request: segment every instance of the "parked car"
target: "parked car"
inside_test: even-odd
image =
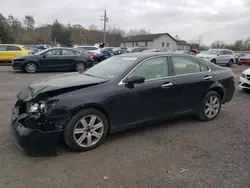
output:
[[[246,57],[246,54],[242,53],[235,53],[235,63],[241,65],[240,60],[240,58],[244,58],[245,55]]]
[[[35,54],[39,52],[40,51],[42,51],[36,47],[27,45],[24,46],[26,50],[28,50],[31,54]]]
[[[86,55],[86,57],[87,55],[89,59],[91,59],[95,60],[97,55],[96,53],[89,51],[84,48],[80,47],[76,47],[75,50],[79,51]]]
[[[241,64],[246,64],[250,65],[250,54],[242,56],[241,56],[239,60],[239,63],[237,64],[243,65]]]
[[[245,90],[250,90],[250,68],[249,68],[245,70],[244,70],[241,75],[240,78],[239,83],[239,87]]]
[[[40,44],[41,45],[36,45],[37,48],[41,50],[44,50],[50,48],[52,47],[50,45]]]
[[[93,66],[93,60],[88,58],[87,56],[82,54],[81,52],[69,48],[65,48],[58,47],[54,48],[50,48],[46,50],[40,52],[34,55],[25,56],[21,56],[17,57],[12,60],[12,66],[14,70],[22,70],[28,73],[34,73],[38,71],[51,71],[66,70],[83,71],[87,68],[89,68]]]
[[[89,51],[90,52],[92,52],[96,54],[100,54],[101,53],[101,49],[99,47],[93,46],[79,46],[81,45],[77,46],[77,48],[82,48]]]
[[[167,50],[165,49],[148,49],[146,50],[142,51],[144,52],[167,52]]]
[[[73,73],[60,75],[42,80],[34,83],[25,88],[18,94],[16,103],[13,109],[11,128],[17,142],[20,147],[30,155],[47,152],[56,154],[56,147],[60,139],[64,139],[67,145],[73,150],[79,152],[90,150],[103,143],[108,133],[113,133],[127,129],[136,126],[160,121],[178,116],[191,115],[195,115],[200,119],[204,121],[210,121],[215,119],[219,113],[222,105],[232,99],[235,89],[234,80],[235,76],[230,69],[219,66],[195,57],[182,55],[161,53],[131,53],[114,56],[93,67],[82,73]]]
[[[201,58],[216,64],[221,65],[226,65],[230,67],[231,67],[235,60],[235,56],[233,51],[232,50],[224,49],[211,49],[209,50],[198,54],[197,57]]]
[[[142,52],[146,50],[148,50],[152,48],[144,47],[136,47],[132,49],[131,52],[131,53]]]
[[[13,58],[19,56],[23,55],[27,55],[31,53],[32,52],[30,52],[26,49],[25,48],[25,47],[21,45],[9,44],[0,44],[0,62],[11,62]]]

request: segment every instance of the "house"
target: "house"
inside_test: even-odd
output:
[[[190,50],[190,44],[189,44],[184,40],[177,40],[177,49],[180,50],[186,50],[186,51]]]
[[[173,51],[177,50],[177,40],[167,33],[157,33],[159,34],[155,34],[139,35],[126,37],[121,45],[122,48],[122,46],[131,47],[137,47],[135,46],[141,47],[145,47],[161,49],[167,49]]]

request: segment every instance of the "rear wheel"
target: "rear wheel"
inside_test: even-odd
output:
[[[73,150],[77,152],[81,152],[93,149],[94,148],[101,144],[105,139],[107,135],[108,131],[108,123],[107,119],[103,113],[97,110],[93,109],[86,109],[81,111],[74,116],[72,118],[67,125],[64,130],[64,139],[67,145]]]
[[[33,73],[37,72],[37,67],[36,63],[32,62],[27,62],[29,63],[26,63],[24,67],[24,71],[28,73]]]
[[[227,65],[229,67],[231,67],[233,63],[233,60],[230,60]]]
[[[218,93],[214,91],[209,91],[211,92],[208,92],[204,99],[202,106],[198,111],[197,113],[197,117],[201,120],[206,121],[210,121],[216,118],[220,111],[221,107],[221,97]]]
[[[80,72],[84,71],[86,68],[85,63],[83,62],[77,62],[75,65],[75,71]]]

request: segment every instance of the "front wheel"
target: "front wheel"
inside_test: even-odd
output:
[[[216,118],[220,111],[221,107],[221,99],[220,95],[216,92],[215,91],[211,91],[209,92],[208,92],[204,99],[202,106],[198,111],[197,113],[197,117],[201,120],[206,121],[210,121]]]
[[[37,67],[36,63],[32,62],[27,62],[29,63],[26,63],[24,67],[24,71],[28,73],[33,73],[37,72]]]
[[[97,110],[93,109],[86,109],[81,111],[74,116],[72,118],[67,125],[64,130],[64,139],[67,145],[73,150],[77,152],[82,152],[93,149],[94,148],[101,144],[105,139],[107,135],[108,131],[108,122],[106,116],[101,112]]]

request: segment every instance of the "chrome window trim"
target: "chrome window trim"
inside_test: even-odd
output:
[[[199,74],[209,72],[211,72],[211,68],[203,63],[199,61],[196,61],[207,67],[208,69],[208,71],[203,72],[191,73],[179,75],[168,76],[159,78],[147,79],[146,78],[145,82],[159,80],[168,78],[179,77],[190,75]],[[160,56],[155,56],[147,58],[142,61],[137,65],[128,73],[124,76],[122,80],[117,84],[120,85],[124,85],[127,84],[123,82],[134,70],[144,62],[150,59],[160,57],[167,57],[165,58],[171,57],[172,59],[172,55],[158,55]],[[179,57],[183,57],[185,56],[181,56]]]

